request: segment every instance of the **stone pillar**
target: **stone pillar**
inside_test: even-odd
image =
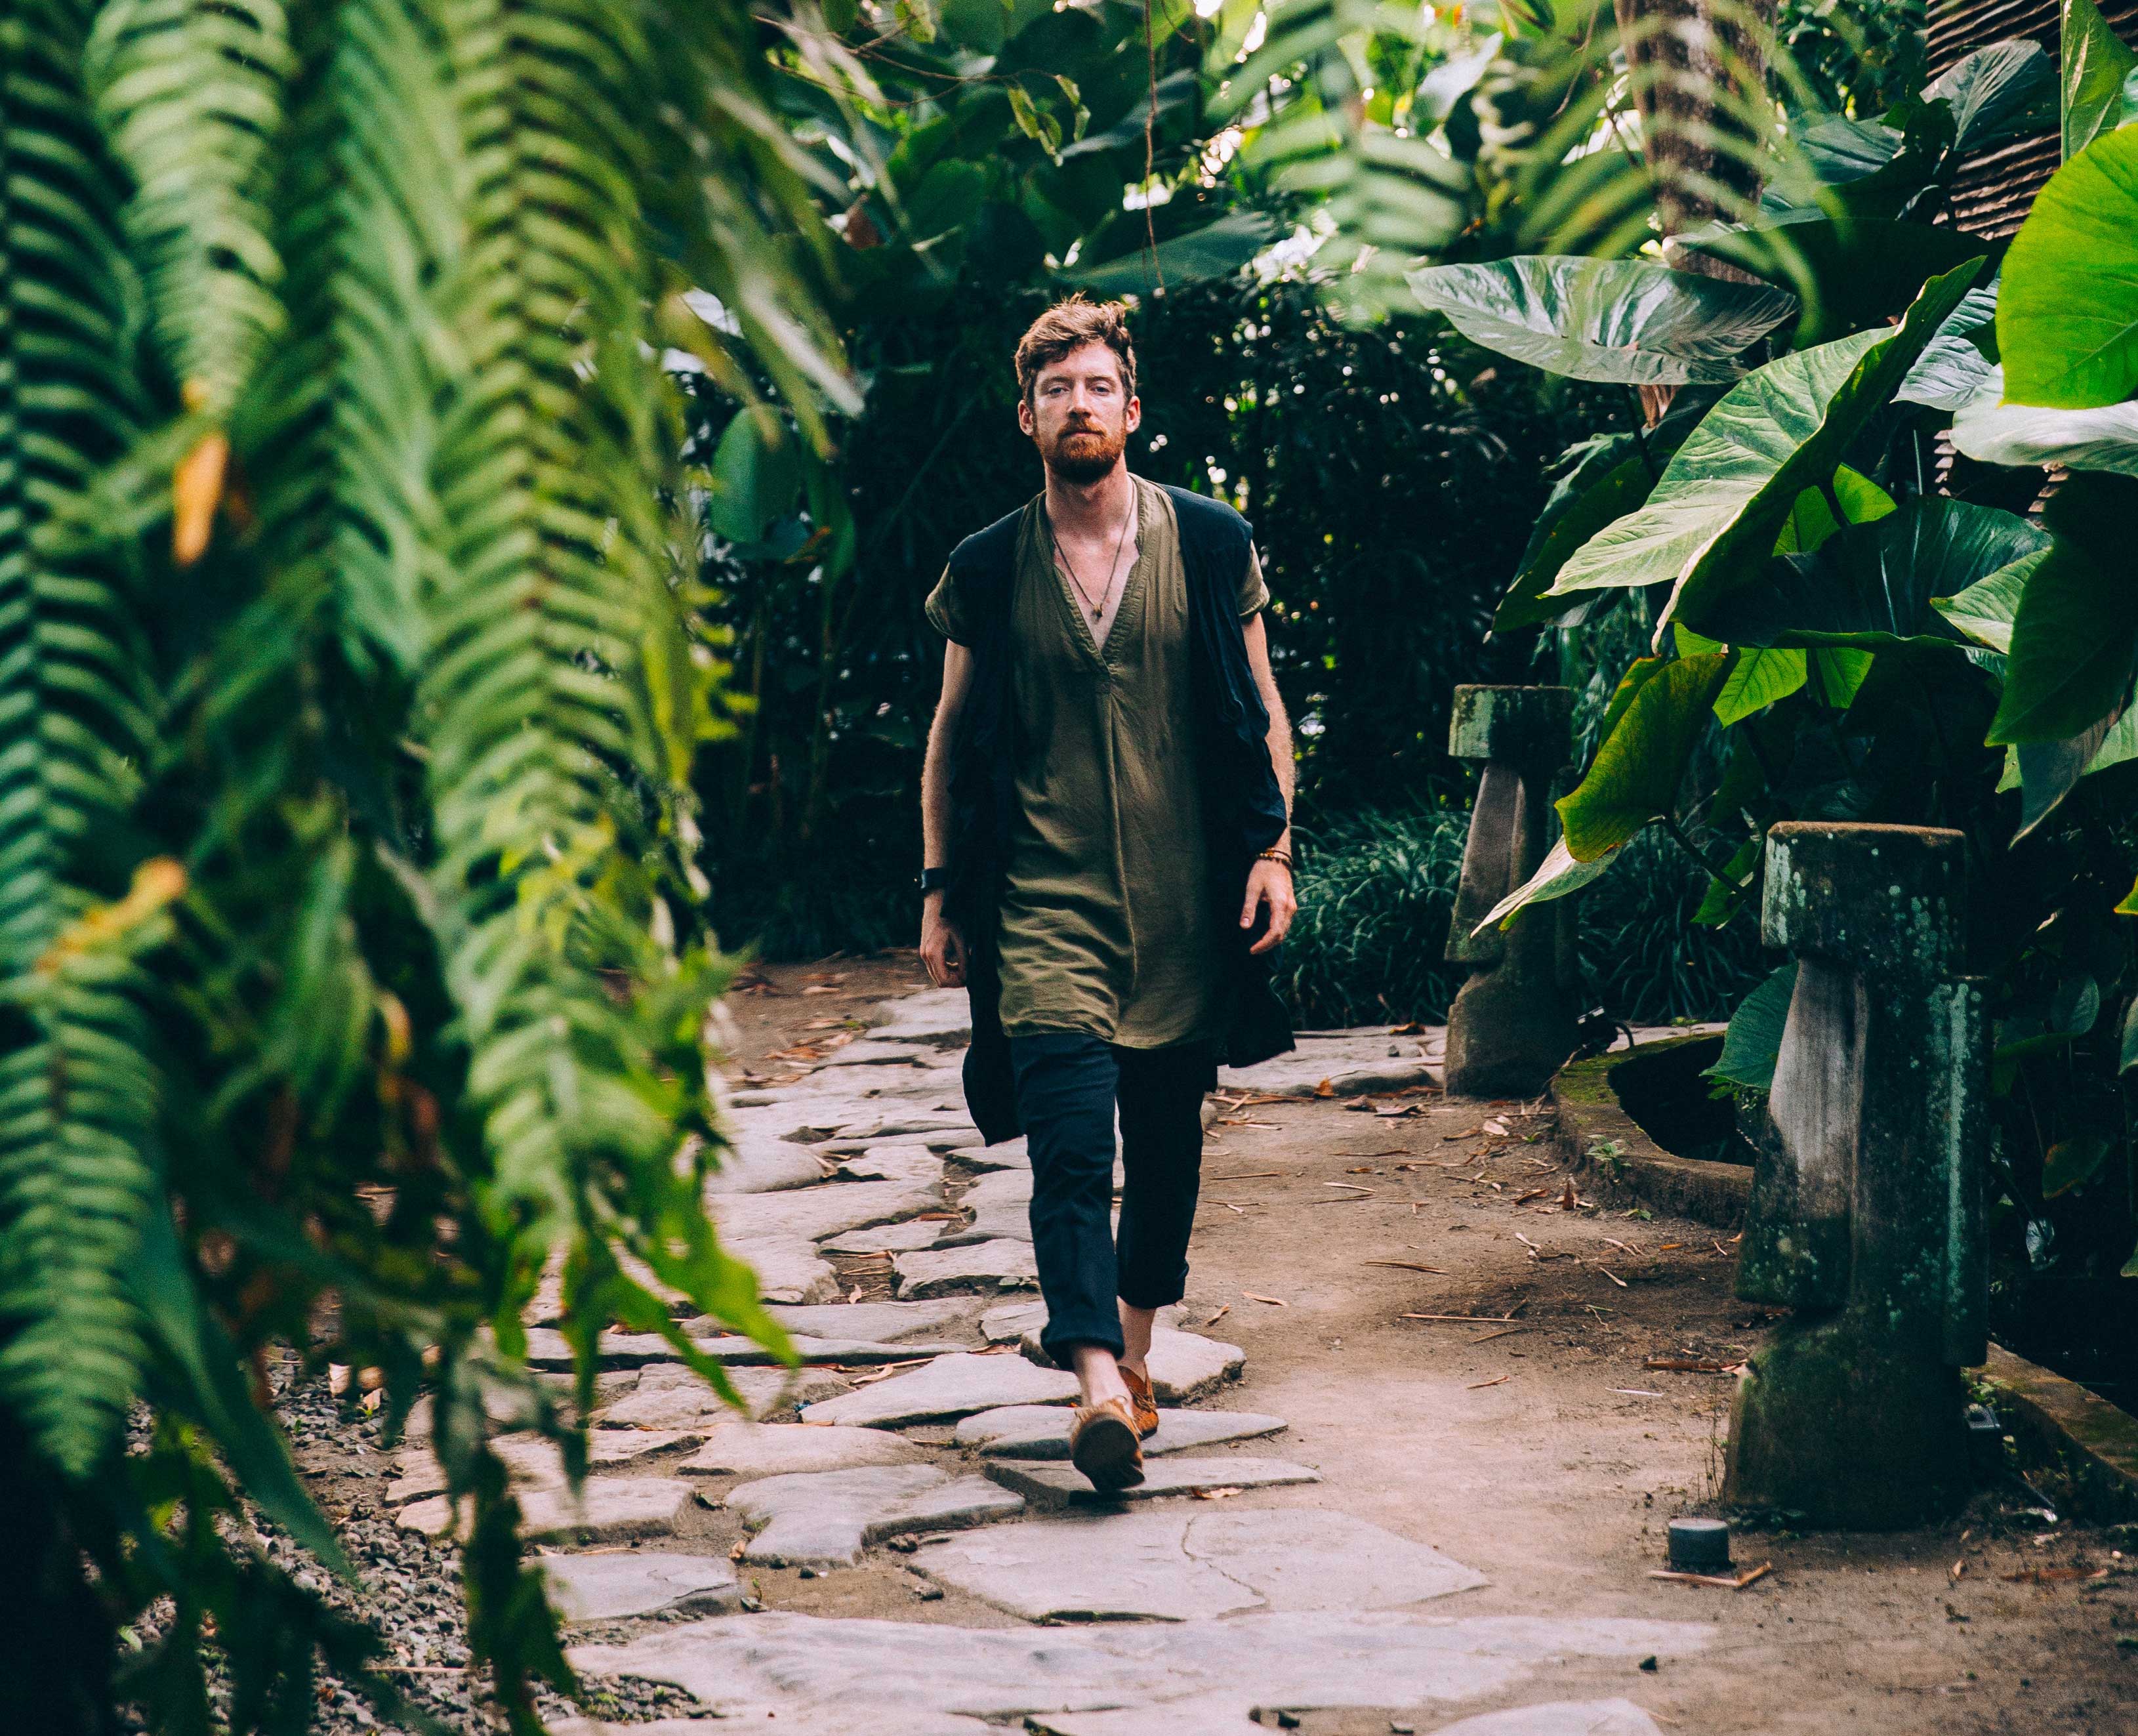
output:
[[[1733,1405],[1725,1496],[1733,1505],[1795,1513],[1819,1526],[1869,1529],[1908,1525],[1956,1508],[1970,1488],[1961,1370],[1986,1356],[1982,1201],[1987,1156],[1987,1047],[1980,995],[1962,980],[1965,873],[1963,836],[1956,831],[1867,824],[1786,823],[1769,832],[1762,926],[1766,944],[1793,952],[1799,965],[1760,1137],[1736,1284],[1740,1297],[1794,1309],[1741,1378]]]
[[[1449,733],[1452,756],[1485,762],[1463,858],[1445,958],[1472,971],[1450,1010],[1446,1050],[1446,1085],[1451,1093],[1479,1097],[1529,1097],[1539,1093],[1576,1046],[1571,909],[1564,899],[1525,908],[1506,932],[1496,926],[1472,933],[1492,908],[1532,877],[1556,838],[1558,821],[1551,803],[1551,780],[1570,757],[1572,690],[1556,687],[1457,685]]]

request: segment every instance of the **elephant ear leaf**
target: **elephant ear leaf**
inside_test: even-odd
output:
[[[1798,975],[1798,963],[1793,960],[1771,974],[1747,995],[1730,1017],[1721,1054],[1704,1076],[1720,1083],[1763,1091],[1770,1088]]]
[[[1631,841],[1651,820],[1668,815],[1718,693],[1735,661],[1729,653],[1705,653],[1661,663],[1638,686],[1607,726],[1607,733],[1581,785],[1557,804],[1569,854],[1576,862],[1592,862]]]
[[[2062,157],[2067,161],[2078,154],[2100,134],[2113,130],[2122,119],[2126,79],[2138,68],[2138,55],[2123,43],[2093,0],[2064,0],[2062,30],[2062,63],[2060,71]]]
[[[1731,645],[1765,647],[1848,647],[1874,652],[1908,643],[1955,645],[1961,627],[1934,605],[1937,598],[1963,593],[2021,559],[2049,546],[2049,534],[2016,515],[1978,504],[1931,496],[1912,499],[1889,515],[1844,527],[1813,554],[1777,560],[1769,566],[1765,583],[1726,594],[1697,623],[1701,631]]]
[[[2008,251],[1998,307],[1997,331],[2005,396],[2012,403],[2072,410],[2123,404],[2138,389],[2138,129],[2125,129],[2101,135],[2054,174],[2043,188]]]
[[[1557,374],[1605,384],[1670,385],[1735,381],[1744,371],[1738,355],[1796,314],[1796,299],[1780,289],[1678,271],[1644,262],[1523,255],[1493,262],[1438,266],[1412,271],[1407,280],[1420,305],[1444,315],[1462,334],[1481,345]]]
[[[1801,492],[1831,482],[1849,443],[1884,404],[1980,271],[1979,258],[1927,285],[1897,330],[1882,328],[1783,357],[1755,371],[1723,396],[1672,458],[1643,507],[1599,532],[1569,559],[1550,594],[1561,595],[1593,588],[1668,584],[1673,588],[1665,620],[1683,607],[1698,612],[1710,595],[1756,579]]]
[[[1952,110],[1955,152],[1966,154],[2055,124],[2058,105],[2058,72],[2041,46],[2034,42],[2016,39],[1992,44],[1971,52],[1925,86],[1921,95],[1925,102],[1945,100]]]

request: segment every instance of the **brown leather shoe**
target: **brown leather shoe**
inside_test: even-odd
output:
[[[1156,1431],[1159,1423],[1159,1414],[1151,1386],[1146,1376],[1121,1363],[1118,1370],[1130,1392],[1134,1424],[1140,1440],[1147,1439]]]
[[[1136,1485],[1145,1479],[1139,1436],[1129,1403],[1120,1398],[1111,1398],[1093,1406],[1076,1407],[1070,1434],[1071,1460],[1076,1469],[1086,1476],[1097,1489],[1110,1492]]]

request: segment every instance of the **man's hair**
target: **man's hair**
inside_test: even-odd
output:
[[[1047,310],[1023,334],[1015,352],[1015,368],[1021,400],[1029,402],[1039,373],[1088,344],[1101,343],[1110,349],[1117,357],[1126,398],[1136,395],[1136,367],[1134,349],[1127,328],[1127,307],[1118,301],[1093,304],[1080,292]]]

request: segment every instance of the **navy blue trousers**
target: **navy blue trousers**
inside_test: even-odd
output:
[[[1063,1031],[1013,1037],[1010,1048],[1033,1178],[1030,1220],[1041,1289],[1048,1314],[1042,1343],[1051,1357],[1067,1367],[1071,1346],[1102,1345],[1118,1356],[1125,1348],[1115,1298],[1135,1308],[1156,1308],[1182,1299],[1188,1271],[1186,1253],[1197,1204],[1202,1143],[1202,1098],[1215,1082],[1211,1047],[1201,1043],[1154,1050],[1118,1048],[1088,1034]],[[1110,1220],[1116,1103],[1119,1110],[1124,1186],[1117,1238]]]

